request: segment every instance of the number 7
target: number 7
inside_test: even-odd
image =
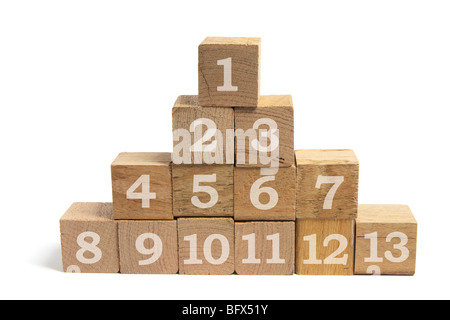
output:
[[[316,187],[318,189],[320,189],[321,185],[324,184],[334,184],[326,195],[323,207],[323,209],[332,209],[332,205],[334,197],[339,187],[344,181],[344,176],[325,176],[319,175],[317,180]]]

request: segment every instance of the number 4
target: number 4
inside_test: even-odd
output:
[[[150,192],[150,175],[142,175],[127,191],[127,199],[136,200],[136,199],[141,200],[142,200],[142,208],[150,208],[150,200],[155,199],[156,199],[156,193],[154,193]],[[142,186],[142,189],[140,193],[138,192],[134,192],[140,187],[138,186]]]
[[[333,200],[338,188],[344,181],[344,176],[325,176],[319,175],[317,180],[316,187],[318,189],[320,189],[321,185],[324,184],[334,184],[326,195],[324,203],[323,208],[327,210],[332,209]]]

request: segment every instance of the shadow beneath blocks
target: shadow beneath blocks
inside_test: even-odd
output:
[[[56,271],[62,272],[63,271],[62,260],[62,256],[61,249],[59,245],[56,245],[49,247],[36,258],[34,262],[36,265]]]

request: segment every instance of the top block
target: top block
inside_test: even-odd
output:
[[[199,45],[199,61],[198,65],[199,83],[199,101],[201,106],[234,107],[256,107],[258,103],[259,93],[260,47],[261,38],[230,38],[208,37]]]

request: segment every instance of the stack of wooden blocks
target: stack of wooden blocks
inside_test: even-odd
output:
[[[173,108],[173,153],[121,153],[112,164],[113,203],[74,203],[61,219],[61,236],[64,272],[147,274],[184,274],[223,275],[236,273],[240,275],[332,275],[379,274],[412,275],[415,269],[417,223],[407,205],[358,205],[359,162],[352,150],[294,150],[294,110],[291,96],[259,96],[260,38],[207,38],[199,47],[199,96],[179,96]]]

